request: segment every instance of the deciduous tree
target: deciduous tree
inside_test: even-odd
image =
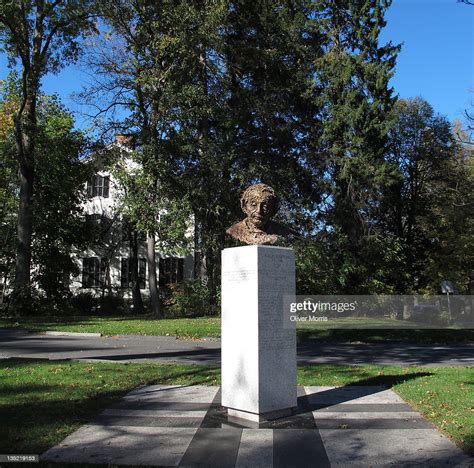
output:
[[[95,28],[92,6],[92,0],[5,0],[0,3],[0,40],[3,48],[8,53],[10,66],[18,65],[21,75],[21,85],[20,104],[14,115],[14,128],[16,147],[16,155],[19,166],[20,190],[17,235],[17,245],[14,300],[19,301],[22,294],[27,294],[30,283],[34,190],[38,126],[37,107],[41,81],[45,74],[56,72],[76,59],[80,49],[79,39]]]
[[[81,207],[84,195],[84,185],[89,175],[89,167],[80,160],[86,143],[84,137],[80,132],[74,130],[74,120],[56,97],[39,94],[37,104],[37,122],[35,155],[39,163],[36,168],[35,210],[33,214],[32,269],[34,282],[43,292],[54,308],[69,294],[69,277],[78,270],[71,256],[73,248],[83,248],[87,238],[85,232]],[[10,125],[2,128],[0,139],[2,182],[0,196],[2,211],[2,227],[1,262],[4,268],[3,275],[3,283],[11,286],[13,265],[11,259],[15,258],[15,233],[18,215],[19,191],[17,174],[19,165],[16,155],[14,128]],[[4,121],[9,121],[7,113],[15,114],[21,102],[18,84],[13,74],[4,86],[1,104]]]
[[[433,293],[439,292],[439,284],[444,278],[455,282],[462,288],[466,290],[472,268],[468,266],[472,259],[472,240],[474,236],[471,220],[473,216],[473,198],[472,151],[456,142],[453,127],[447,119],[439,114],[422,98],[400,100],[394,109],[395,123],[390,133],[390,144],[386,159],[398,173],[397,181],[386,189],[382,206],[385,214],[382,219],[383,227],[401,239],[403,247],[403,258],[400,266],[408,275],[400,289],[407,291],[427,291]]]

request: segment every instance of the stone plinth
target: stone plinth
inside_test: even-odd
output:
[[[295,268],[294,253],[291,248],[253,245],[222,250],[222,405],[228,408],[228,415],[258,421],[285,416],[297,405],[296,369],[296,333],[294,324],[284,323],[283,304],[283,296],[295,294]]]

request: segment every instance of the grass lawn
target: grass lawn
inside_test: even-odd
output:
[[[101,333],[108,336],[125,334],[138,335],[170,335],[189,338],[210,337],[220,337],[220,317],[202,317],[186,319],[170,319],[156,320],[150,315],[134,317],[99,317],[95,316],[85,317],[28,317],[16,319],[0,319],[0,328],[9,328],[14,327],[23,328],[37,332],[48,331],[87,332]]]
[[[0,453],[27,453],[38,454],[59,442],[121,396],[140,385],[157,383],[168,384],[218,384],[219,371],[205,366],[137,364],[121,364],[66,362],[60,363],[48,361],[16,360],[0,360]]]
[[[0,360],[0,421],[0,453],[39,453],[56,444],[125,393],[140,385],[149,384],[199,384],[218,385],[220,378],[220,369],[191,365],[157,364],[126,364],[13,360]],[[474,368],[433,368],[413,367],[407,368],[372,366],[313,365],[298,369],[298,384],[303,385],[386,385],[392,388],[460,445],[469,453],[474,454],[474,409],[472,399],[472,386],[474,382]]]
[[[0,319],[0,328],[23,328],[38,332],[50,330],[74,332],[97,332],[106,335],[133,334],[138,335],[170,335],[186,338],[220,337],[220,317],[202,317],[186,319],[172,319],[156,320],[150,315],[132,317],[26,317],[18,319]],[[423,343],[463,342],[470,341],[474,342],[474,329],[417,329],[415,323],[391,320],[370,320],[370,329],[362,328],[367,326],[367,321],[363,319],[340,319],[326,323],[298,324],[298,336],[302,339],[348,342],[352,341],[371,342],[396,341],[407,341]]]

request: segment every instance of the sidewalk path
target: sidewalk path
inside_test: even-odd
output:
[[[227,418],[225,411],[220,405],[220,392],[218,387],[193,386],[157,386],[141,387],[130,393],[112,407],[107,409],[92,421],[43,454],[40,460],[64,463],[91,463],[170,466],[249,467],[266,467],[395,466],[447,466],[466,467],[473,466],[474,459],[465,454],[431,424],[392,391],[379,386],[357,387],[299,387],[298,410],[293,416],[258,425],[234,418]]]
[[[174,362],[194,364],[209,364],[216,365],[220,363],[220,341],[192,340],[178,340],[174,337],[158,336],[126,336],[104,337],[54,336],[29,333],[23,330],[14,330],[2,329],[0,333],[0,358],[31,358],[56,360],[65,359],[100,360],[118,362]],[[458,344],[432,345],[401,343],[359,344],[305,342],[298,345],[298,364],[330,363],[335,364],[373,364],[402,366],[415,365],[442,366],[474,366],[474,344]]]

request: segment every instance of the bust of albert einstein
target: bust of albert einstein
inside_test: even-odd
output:
[[[249,245],[256,244],[274,244],[291,236],[293,232],[285,226],[271,220],[271,219],[277,212],[279,208],[279,201],[274,191],[270,186],[260,183],[248,187],[243,193],[241,199],[241,207],[248,217],[227,229],[226,233],[236,240]]]

